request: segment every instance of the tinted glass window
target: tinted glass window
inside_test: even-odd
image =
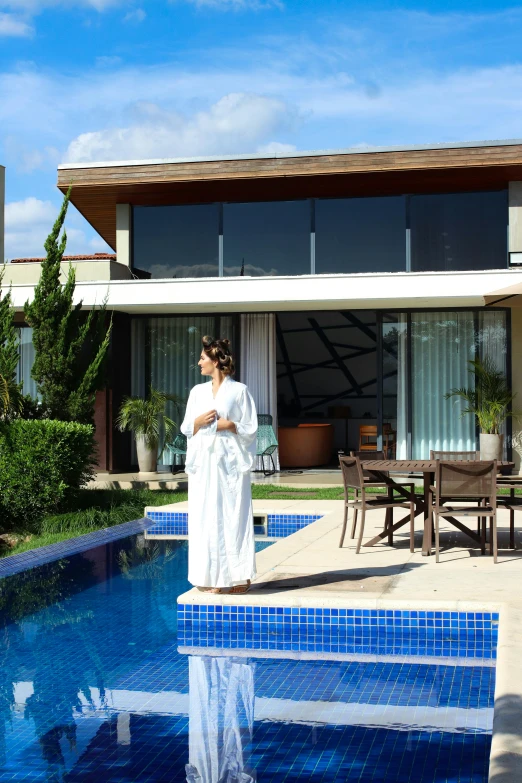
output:
[[[406,260],[406,246],[405,197],[389,197],[334,199],[317,199],[316,204],[316,261],[315,268],[317,273],[391,272],[405,270]]]
[[[267,275],[301,275],[310,273],[310,240],[311,210],[309,201],[288,201],[284,202],[268,202],[225,204],[223,213],[224,275],[262,276]]]
[[[133,266],[138,274],[143,273],[142,277],[159,278],[182,278],[218,276],[219,226],[219,209],[217,204],[150,207],[135,207],[133,213]]]
[[[506,191],[482,192],[412,196],[410,202],[411,236],[411,271],[455,271],[503,268],[507,267],[507,234],[508,208]]]

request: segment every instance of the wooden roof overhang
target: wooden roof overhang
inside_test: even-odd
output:
[[[116,204],[123,203],[134,205],[157,205],[245,201],[279,200],[318,197],[339,197],[495,189],[505,187],[511,181],[522,180],[522,142],[470,146],[384,151],[306,154],[286,157],[241,157],[237,159],[117,163],[104,165],[62,166],[58,169],[58,188],[65,193],[72,184],[71,202],[112,248],[116,250]]]

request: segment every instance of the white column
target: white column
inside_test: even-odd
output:
[[[131,263],[131,254],[130,250],[131,236],[131,204],[116,204],[116,250],[118,263],[120,263],[130,267]]]
[[[522,181],[514,181],[509,183],[509,235],[508,240],[509,244],[508,248],[511,263],[522,263]]]
[[[4,231],[5,227],[4,217],[5,201],[5,167],[0,165],[0,263],[3,264],[5,260]]]

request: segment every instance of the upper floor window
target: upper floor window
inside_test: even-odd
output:
[[[277,275],[297,275],[310,274],[310,225],[311,204],[309,200],[300,201],[283,201],[244,203],[227,203],[223,205],[223,256],[224,274],[231,276],[239,275],[254,276]]]
[[[507,266],[507,245],[508,207],[506,191],[492,191],[425,195],[411,195],[410,200],[411,249],[411,271],[456,271],[497,269]]]
[[[315,273],[332,273],[389,272],[404,271],[406,267],[406,213],[404,196],[354,198],[340,199],[317,199],[315,203]]]
[[[133,211],[133,267],[145,277],[156,278],[184,278],[217,276],[219,271],[219,206],[215,204],[201,205],[135,207]]]
[[[155,278],[179,278],[223,276],[283,276],[287,275],[376,273],[404,271],[455,271],[507,268],[508,199],[506,190],[496,191],[416,195],[305,199],[301,200],[168,206],[135,207],[133,213],[133,267],[139,276]]]

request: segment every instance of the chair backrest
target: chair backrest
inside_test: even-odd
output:
[[[186,453],[187,449],[187,437],[183,433],[179,432],[176,436],[174,440],[171,444],[167,444],[167,448],[171,449],[173,453]]]
[[[444,451],[430,450],[430,460],[439,460],[462,461],[468,461],[475,460],[480,458],[480,451]]]
[[[478,460],[468,461],[443,461],[437,460],[435,474],[437,506],[440,498],[467,498],[488,499],[490,503],[496,503],[496,489],[497,461],[482,461]]]
[[[364,450],[360,451],[356,450],[350,452],[350,456],[354,457],[358,457],[359,459],[372,460],[384,460],[385,456],[383,451],[371,450]]]
[[[358,457],[359,459],[372,460],[384,460],[385,456],[383,451],[370,450],[355,451],[351,451],[350,454],[353,457]],[[373,474],[362,466],[363,472],[363,476],[367,478],[372,478]],[[379,471],[384,475],[389,475],[389,472],[385,471]]]
[[[256,455],[272,454],[278,446],[278,442],[277,437],[272,425],[273,417],[268,414],[258,414],[258,424],[256,450]]]
[[[359,425],[359,431],[360,437],[377,437],[377,425]]]
[[[347,493],[348,488],[362,490],[364,485],[364,477],[359,458],[355,457],[339,456],[340,467],[341,467],[345,492],[345,498],[347,499],[348,494]]]

